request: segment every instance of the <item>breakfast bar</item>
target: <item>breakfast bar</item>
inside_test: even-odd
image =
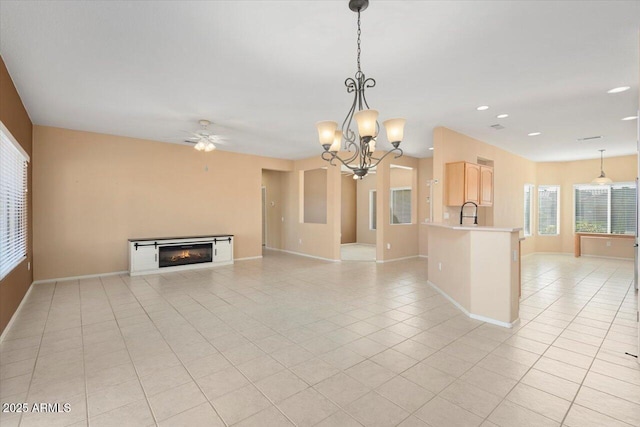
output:
[[[519,274],[520,266],[519,233],[522,228],[477,226],[462,226],[431,222],[429,230],[428,249],[428,282],[470,317],[505,327],[512,327],[519,317]]]

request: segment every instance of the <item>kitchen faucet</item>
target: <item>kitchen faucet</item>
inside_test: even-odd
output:
[[[474,202],[468,201],[463,204],[461,208],[460,217],[460,225],[464,224],[463,223],[463,218],[474,218],[474,225],[478,225],[477,214],[478,209],[478,205]],[[465,205],[468,205],[466,204],[471,204],[475,206],[474,216],[467,216],[463,215]]]

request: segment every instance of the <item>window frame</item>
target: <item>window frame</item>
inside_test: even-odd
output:
[[[369,231],[377,231],[377,190],[372,188],[369,192]]]
[[[536,211],[538,215],[537,216],[537,235],[545,237],[556,237],[560,235],[560,226],[561,204],[561,185],[551,184],[549,185],[538,185],[537,194],[537,207]],[[553,234],[545,234],[540,232],[540,192],[550,188],[556,189],[556,232]]]
[[[413,212],[413,188],[410,186],[405,186],[403,187],[396,187],[390,188],[389,198],[390,206],[390,225],[410,225],[414,223]],[[410,205],[410,217],[409,222],[399,222],[397,223],[393,222],[394,213],[393,204],[393,193],[397,191],[407,191],[407,189],[410,193],[409,201]]]
[[[523,211],[524,218],[523,229],[523,233],[525,237],[530,237],[533,235],[534,223],[534,200],[535,184],[524,184],[524,213]],[[529,191],[529,228],[528,233],[526,227],[526,196],[527,188]]]
[[[16,210],[9,207],[11,203],[2,203],[6,210],[4,213],[0,212],[3,218],[6,213],[8,219],[3,226],[7,226],[7,234],[3,233],[4,230],[0,230],[0,246],[2,255],[10,260],[4,265],[4,260],[0,260],[0,281],[6,277],[28,258],[29,227],[28,168],[30,157],[7,128],[0,120],[0,149],[14,157],[8,159],[5,165],[16,166],[21,170],[21,177],[13,176],[9,179],[3,179],[0,174],[0,198],[5,196],[10,197],[10,192],[18,196],[18,216],[16,216]],[[3,184],[18,184],[10,187],[6,192],[2,190]],[[4,236],[8,237],[8,241],[2,241]],[[6,252],[6,247],[11,247],[10,251]],[[16,170],[12,166],[9,170]],[[0,172],[5,168],[0,167]],[[18,188],[19,184],[23,188]]]
[[[573,233],[585,233],[607,235],[635,235],[637,231],[636,229],[633,233],[612,233],[613,224],[612,193],[615,187],[622,187],[627,186],[633,188],[637,192],[637,185],[635,181],[625,181],[621,182],[614,182],[610,184],[603,185],[591,184],[573,184]],[[606,232],[590,231],[577,231],[576,227],[577,219],[577,205],[576,190],[582,188],[587,189],[591,187],[599,189],[602,188],[607,188],[607,221]],[[637,199],[633,205],[637,211]]]

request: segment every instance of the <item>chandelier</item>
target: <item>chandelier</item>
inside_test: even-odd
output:
[[[320,143],[324,149],[321,157],[332,165],[336,165],[335,161],[337,160],[354,173],[354,179],[363,178],[370,170],[376,166],[389,154],[396,153],[395,158],[402,156],[403,152],[399,147],[403,137],[404,127],[406,120],[402,118],[395,118],[384,121],[387,137],[393,148],[380,157],[374,157],[380,127],[377,121],[379,112],[369,108],[365,95],[365,89],[375,87],[376,81],[372,78],[366,78],[361,69],[360,55],[361,51],[361,26],[360,15],[368,6],[369,0],[349,0],[349,8],[358,14],[357,25],[357,71],[353,78],[349,77],[344,81],[348,93],[353,93],[354,98],[350,109],[342,124],[342,129],[338,130],[338,123],[333,121],[321,121],[316,124],[319,136]],[[354,154],[347,158],[340,157],[339,152],[342,148]],[[357,125],[357,134],[352,128],[354,119]]]

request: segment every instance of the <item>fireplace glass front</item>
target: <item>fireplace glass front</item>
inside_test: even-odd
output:
[[[212,262],[213,258],[212,243],[207,243],[203,244],[189,244],[169,246],[159,246],[159,268],[193,264]]]

